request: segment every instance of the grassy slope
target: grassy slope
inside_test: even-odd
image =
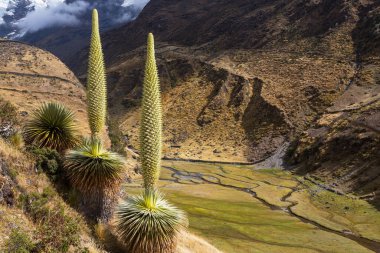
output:
[[[24,196],[32,194],[42,194],[43,192],[50,191],[48,202],[43,206],[49,208],[62,206],[65,213],[79,224],[80,229],[79,233],[80,237],[79,244],[72,248],[72,250],[83,248],[87,248],[94,253],[100,252],[94,242],[90,229],[82,216],[73,209],[67,205],[54,189],[48,178],[42,173],[36,173],[34,167],[34,163],[29,155],[19,150],[14,148],[0,138],[0,156],[5,163],[9,166],[9,170],[12,171],[13,177],[15,184],[14,192],[15,192],[16,205],[9,207],[0,204],[0,210],[2,214],[0,220],[0,250],[4,242],[9,237],[12,228],[20,229],[36,242],[42,239],[39,233],[36,232],[41,224],[35,221],[26,210],[21,200]],[[57,234],[54,236],[58,237],[61,235]]]

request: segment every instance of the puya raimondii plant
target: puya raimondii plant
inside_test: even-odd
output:
[[[162,112],[160,91],[158,74],[155,57],[154,41],[153,34],[148,34],[147,50],[147,54],[142,98],[140,130],[140,155],[142,166],[144,185],[146,189],[155,189],[157,184],[160,172],[162,147]]]
[[[107,102],[107,96],[106,79],[104,61],[100,36],[99,29],[98,13],[96,9],[94,9],[92,15],[92,30],[90,48],[88,65],[87,86],[87,92],[88,114],[90,128],[93,136],[97,136],[103,129],[105,125]]]
[[[99,139],[90,138],[84,140],[82,144],[75,150],[69,151],[66,156],[66,165],[67,173],[74,187],[87,195],[100,195],[105,189],[114,193],[118,184],[115,182],[119,182],[122,180],[121,175],[125,159],[116,153],[106,150]]]
[[[76,128],[74,120],[74,114],[64,106],[58,103],[53,102],[49,103],[45,103],[32,113],[32,119],[25,125],[24,132],[26,139],[26,141],[41,148],[43,147],[55,149],[59,151],[74,147],[77,144],[78,140],[76,133]]]
[[[89,58],[87,92],[89,123],[92,135],[90,139],[85,139],[77,149],[69,151],[66,155],[65,166],[69,179],[75,188],[80,191],[87,200],[87,204],[95,207],[95,216],[103,221],[108,221],[111,215],[111,205],[122,179],[124,163],[124,158],[119,155],[104,148],[99,136],[105,125],[107,99],[105,74],[102,49],[99,32],[98,13],[94,8],[92,15],[92,32]]]
[[[119,205],[115,212],[116,216],[116,229],[120,238],[126,246],[128,252],[137,253],[143,253],[147,252],[162,253],[174,252],[178,235],[180,230],[187,226],[187,219],[185,213],[168,203],[158,191],[157,187],[160,171],[160,167],[162,143],[162,114],[160,92],[154,48],[154,38],[152,34],[148,34],[147,55],[143,91],[140,133],[140,157],[142,165],[144,184],[145,190],[143,194],[136,196],[129,197]]]

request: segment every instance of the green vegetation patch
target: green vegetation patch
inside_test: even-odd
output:
[[[255,170],[250,166],[241,166],[201,163],[171,162],[165,161],[161,176],[160,187],[166,195],[168,200],[187,212],[189,217],[190,230],[194,233],[200,235],[221,250],[225,252],[266,252],[301,253],[328,252],[341,253],[353,252],[357,253],[364,252],[372,252],[354,241],[342,236],[321,229],[309,223],[305,223],[283,210],[273,210],[267,205],[255,198],[246,190],[250,189],[256,192],[259,198],[275,206],[285,208],[291,204],[294,198],[286,198],[292,190],[296,190],[295,196],[303,192],[296,177],[287,172],[275,169]],[[313,201],[319,201],[307,195],[301,195],[297,200],[299,207],[315,205],[318,212],[324,213]],[[134,194],[142,191],[136,183],[126,185],[128,194]],[[206,178],[213,177],[213,180],[194,181],[194,178]],[[326,217],[326,220],[335,225],[335,221]],[[307,213],[310,209],[304,209],[301,214]],[[374,226],[370,228],[374,230],[379,226]],[[177,174],[186,175],[181,178]],[[312,221],[316,217],[309,217]],[[360,227],[363,223],[355,225]],[[340,215],[338,211],[335,215]]]
[[[310,189],[299,194],[303,194],[301,205],[303,204],[303,210],[296,210],[301,207],[297,205],[294,211],[325,226],[337,230],[347,230],[357,235],[380,242],[380,212],[374,207],[367,202],[359,199],[353,196],[345,196],[336,194],[320,188],[316,186],[310,185]],[[308,205],[305,204],[307,200]],[[300,196],[294,196],[298,198]]]

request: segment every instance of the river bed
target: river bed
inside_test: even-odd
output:
[[[177,161],[164,161],[160,181],[161,189],[166,195],[169,200],[187,212],[189,217],[190,231],[204,238],[224,252],[243,253],[288,253],[341,253],[380,252],[380,212],[366,202],[358,199],[353,196],[345,196],[337,195],[288,172],[278,169],[262,169],[258,170],[251,166],[207,163],[196,163]],[[127,193],[132,194],[141,191],[141,180],[136,180],[125,185]]]

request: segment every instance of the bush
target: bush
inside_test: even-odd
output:
[[[26,233],[23,232],[19,229],[13,229],[11,232],[10,237],[5,241],[5,245],[4,249],[6,253],[29,253],[34,251],[35,250],[35,246],[33,242]]]
[[[0,98],[0,124],[7,123],[17,124],[18,122],[18,115],[17,108],[14,106],[9,102],[4,100],[5,99]]]
[[[41,172],[45,172],[48,176],[48,177],[54,181],[58,179],[58,178],[63,172],[63,161],[61,156],[56,150],[48,148],[44,148],[32,147],[31,146],[30,151],[36,158],[36,167],[37,171]]]
[[[11,103],[0,98],[0,136],[6,138],[8,138],[14,134],[16,130],[15,128],[18,124],[19,122],[18,117],[18,113],[16,107],[14,107]]]
[[[24,147],[24,141],[23,137],[20,132],[17,132],[15,133],[9,137],[9,140],[12,145],[17,148],[20,149]]]
[[[125,156],[126,154],[125,150],[126,146],[126,143],[125,138],[121,130],[120,129],[117,121],[109,119],[108,121],[108,125],[109,137],[111,141],[111,150]]]

